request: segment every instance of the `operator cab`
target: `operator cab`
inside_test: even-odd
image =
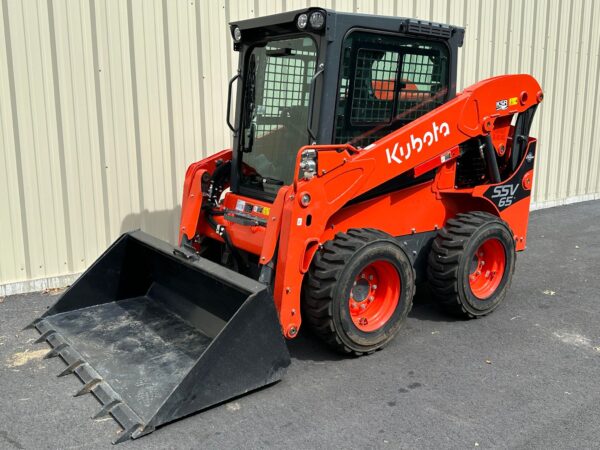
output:
[[[338,144],[347,143],[364,148],[382,137],[443,104],[455,95],[457,49],[462,45],[464,28],[410,19],[337,12],[319,8],[308,8],[271,16],[230,23],[235,50],[239,52],[239,72],[230,82],[230,89],[237,80],[236,111],[234,123],[229,125],[234,133],[231,184],[232,192],[266,201],[273,201],[280,188],[293,182],[297,153],[302,146],[312,144]]]

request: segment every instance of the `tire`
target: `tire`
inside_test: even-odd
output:
[[[339,233],[316,253],[310,268],[305,277],[303,301],[303,318],[317,335],[328,345],[341,353],[358,355],[371,353],[386,345],[399,331],[411,308],[415,289],[415,274],[408,257],[392,236],[374,229],[351,229],[346,233]]]
[[[449,311],[468,318],[477,318],[487,315],[496,309],[504,299],[511,282],[516,260],[515,244],[512,233],[506,223],[496,216],[485,212],[458,213],[455,218],[448,220],[446,225],[434,240],[428,260],[428,280],[433,294]]]

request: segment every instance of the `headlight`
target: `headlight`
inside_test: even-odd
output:
[[[317,11],[310,14],[309,20],[311,27],[316,30],[320,30],[324,25],[325,21],[325,17],[323,13],[319,11]]]
[[[306,28],[308,22],[308,18],[307,14],[300,14],[297,19],[297,27],[302,30]]]
[[[317,173],[317,154],[316,150],[312,149],[304,150],[301,156],[300,167],[300,178],[305,180],[309,180],[313,178]]]
[[[240,27],[235,27],[233,31],[233,37],[235,41],[236,42],[240,42],[242,37],[242,34],[240,29],[238,28]]]
[[[307,193],[303,193],[300,198],[300,202],[303,207],[307,207],[310,204],[311,200],[311,196]]]

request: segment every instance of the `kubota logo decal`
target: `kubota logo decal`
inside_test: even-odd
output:
[[[419,153],[423,150],[424,146],[430,147],[435,142],[439,142],[439,135],[448,136],[450,133],[450,129],[448,123],[444,122],[438,126],[434,121],[432,124],[432,131],[428,131],[421,137],[416,137],[411,134],[409,142],[402,146],[397,143],[395,143],[391,152],[389,148],[386,148],[386,153],[388,164],[392,164],[392,162],[399,164],[409,159],[414,151],[415,152]]]

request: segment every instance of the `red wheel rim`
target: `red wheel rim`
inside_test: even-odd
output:
[[[481,300],[484,300],[492,296],[500,284],[503,277],[506,265],[506,256],[503,244],[497,238],[492,238],[483,242],[476,251],[472,258],[469,276],[469,282],[471,290],[474,296]]]
[[[349,299],[349,308],[352,321],[357,328],[364,332],[373,332],[384,326],[392,316],[398,304],[401,290],[401,282],[397,269],[389,261],[377,261],[368,265],[360,271],[354,282]]]

